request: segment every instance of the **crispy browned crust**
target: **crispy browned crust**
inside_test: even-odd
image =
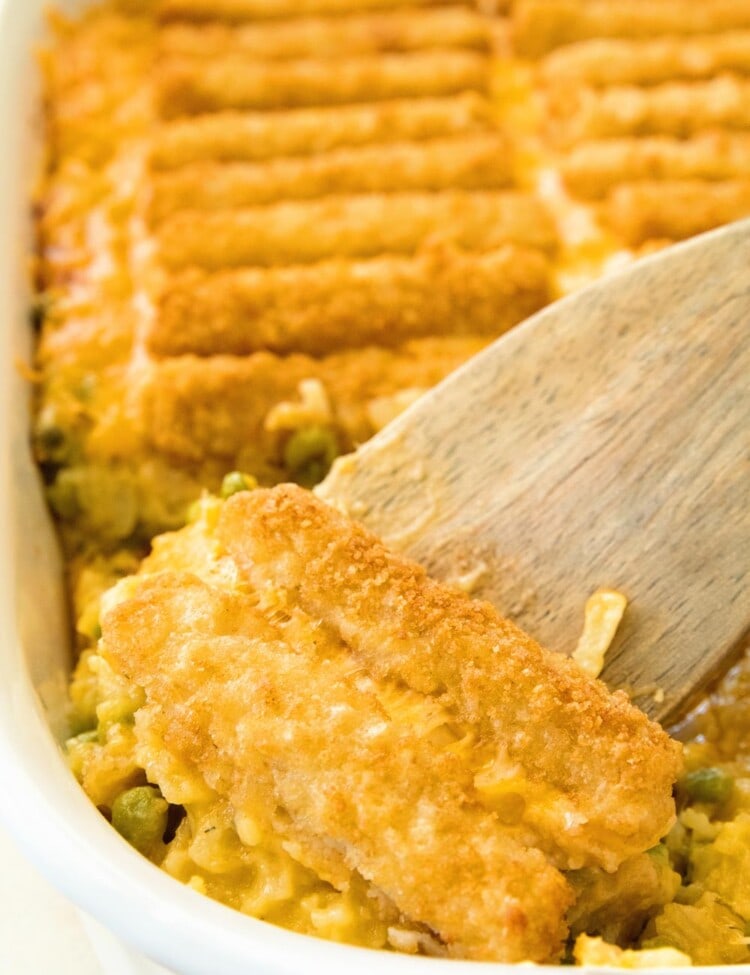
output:
[[[105,655],[117,670],[145,688],[148,703],[137,716],[138,727],[160,735],[166,747],[196,767],[219,794],[229,798],[236,808],[262,809],[268,822],[302,848],[304,860],[319,859],[321,848],[350,871],[356,871],[385,893],[410,920],[425,923],[442,938],[452,956],[509,961],[557,959],[566,931],[563,916],[572,899],[567,884],[537,850],[524,848],[498,820],[474,799],[471,775],[459,758],[406,723],[389,720],[379,701],[376,686],[353,666],[346,648],[298,612],[286,623],[273,625],[256,610],[253,597],[219,591],[186,574],[165,574],[143,581],[135,597],[110,611],[103,620]]]
[[[138,17],[135,11],[125,16],[108,3],[89,9],[82,19],[66,19],[55,10],[54,29],[61,42],[61,50],[44,49],[39,52],[40,64],[51,101],[47,108],[54,111],[60,98],[64,99],[89,84],[110,89],[107,94],[112,98],[111,83],[120,78],[123,91],[127,80],[133,81],[134,69],[147,67],[152,52],[150,43],[154,37],[153,22],[146,12]],[[89,97],[89,108],[94,108],[93,99]],[[106,49],[106,61],[102,56],[102,49]]]
[[[647,181],[622,184],[612,191],[607,202],[606,215],[613,228],[630,244],[637,245],[651,239],[663,239],[680,240],[714,228],[750,214],[750,179],[713,183],[697,180],[671,181]]]
[[[487,92],[489,77],[489,58],[476,52],[448,50],[352,57],[335,61],[316,59],[259,62],[239,54],[230,54],[218,60],[205,61],[199,58],[171,57],[163,61],[158,74],[157,97],[161,114],[166,120],[186,115],[230,109],[273,109],[329,105],[403,98],[452,95],[465,91]]]
[[[404,0],[157,0],[158,15],[164,20],[179,19],[203,21],[210,20],[223,20],[231,22],[271,20],[316,15],[336,16],[371,11],[396,9],[404,6]],[[455,3],[457,0],[409,0],[409,6],[422,8],[440,5],[445,2]]]
[[[460,48],[488,51],[490,44],[488,20],[467,7],[456,6],[430,9],[396,9],[392,11],[360,14],[338,19],[323,17],[259,23],[250,22],[236,26],[215,23],[203,24],[178,23],[166,25],[159,34],[159,45],[162,56],[188,55],[206,59],[240,53],[247,57],[263,59],[339,58],[382,52],[404,52],[435,48],[441,49]]]
[[[287,202],[229,212],[182,211],[162,223],[157,232],[160,259],[170,271],[196,266],[212,271],[248,265],[268,266],[311,263],[334,257],[366,258],[386,254],[413,254],[430,239],[470,250],[489,250],[510,242],[550,251],[556,244],[555,226],[543,204],[532,195],[516,192],[473,192],[447,191],[440,193],[400,193],[331,197],[309,202]]]
[[[298,352],[316,356],[370,344],[393,348],[412,338],[447,335],[496,336],[530,315],[550,300],[549,263],[541,252],[510,245],[477,255],[440,247],[426,249],[413,257],[385,257],[361,262],[333,261],[301,268],[247,269],[211,274],[188,270],[171,278],[160,299],[148,340],[150,352],[160,356],[188,354],[209,355],[224,353],[242,355],[266,349],[278,353]]]
[[[750,79],[727,75],[709,81],[692,83],[676,82],[645,88],[623,86],[601,90],[586,88],[570,91],[563,90],[552,95],[553,127],[556,137],[565,144],[607,137],[663,135],[684,138],[714,128],[745,130],[750,128]]]
[[[150,218],[155,224],[182,209],[209,210],[227,210],[276,202],[280,200],[311,199],[331,194],[430,191],[449,189],[497,189],[513,183],[513,164],[507,139],[499,132],[446,139],[339,150],[302,158],[282,158],[263,163],[198,163],[167,173],[154,175],[151,188]]]
[[[669,137],[653,137],[603,140],[583,143],[575,148],[561,163],[561,172],[566,185],[575,195],[589,199],[601,198],[619,183],[642,181],[706,180],[711,182],[746,178],[750,172],[750,133],[714,131],[688,139],[676,139]],[[706,187],[706,192],[710,196],[712,188]]]
[[[379,145],[403,141],[419,141],[488,131],[492,127],[489,103],[477,93],[465,93],[454,97],[402,100],[346,106],[251,113],[224,112],[162,124],[155,134],[151,157],[153,167],[158,170],[171,170],[200,161],[247,162],[263,162],[275,157],[312,156],[344,148]]]
[[[400,681],[422,694],[432,696],[474,729],[478,742],[490,743],[504,766],[520,766],[529,781],[552,791],[527,796],[523,822],[537,830],[541,844],[560,864],[576,868],[588,863],[612,869],[629,856],[655,844],[675,819],[672,786],[680,767],[680,747],[620,693],[611,694],[602,683],[586,678],[571,660],[546,652],[488,604],[468,600],[460,593],[430,580],[422,568],[386,550],[374,536],[302,490],[286,485],[273,490],[239,495],[225,506],[218,529],[220,543],[261,596],[267,591],[302,609],[341,636],[356,657],[376,678]]]
[[[683,37],[673,36],[648,40],[601,39],[586,41],[556,50],[545,59],[540,68],[542,77],[548,85],[581,84],[595,86],[622,85],[650,85],[671,81],[708,79],[722,72],[736,72],[745,74],[750,72],[750,31],[730,31],[723,34]]]
[[[270,409],[279,402],[298,400],[298,384],[304,379],[319,378],[327,392],[333,412],[332,423],[344,451],[369,438],[375,431],[368,409],[370,400],[406,390],[430,388],[481,348],[487,341],[473,336],[414,340],[394,350],[373,347],[341,352],[317,360],[297,354],[282,358],[263,351],[246,357],[212,356],[208,360],[186,355],[155,364],[140,394],[140,429],[151,446],[179,463],[198,462],[207,458],[221,458],[229,470],[243,449],[253,449],[256,462],[278,466],[279,441],[263,424]]]
[[[750,27],[750,9],[744,0],[702,0],[696,3],[682,0],[594,0],[517,0],[513,10],[515,42],[519,53],[532,57],[539,57],[560,46],[587,39],[612,37],[643,38],[665,34],[688,35],[715,33],[726,30]]]
[[[109,9],[99,10],[94,9],[79,23],[60,27],[65,53],[54,56],[47,51],[41,59],[45,83],[45,125],[46,147],[54,160],[71,159],[92,167],[86,176],[92,181],[103,174],[98,170],[120,151],[126,138],[143,138],[144,124],[151,121],[149,73],[152,65],[154,29],[149,17],[123,16]],[[102,47],[106,52],[106,58],[101,55]]]

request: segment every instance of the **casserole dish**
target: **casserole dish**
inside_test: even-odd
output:
[[[17,363],[28,359],[27,293],[23,287],[30,244],[26,216],[34,154],[34,117],[26,117],[34,104],[32,46],[41,29],[42,3],[0,5],[0,42],[3,46],[0,113],[11,152],[6,155],[0,175],[0,209],[4,230],[0,253],[4,285],[0,299],[4,324],[2,494],[0,498],[0,524],[7,549],[2,565],[4,655],[1,666],[0,761],[6,785],[1,803],[3,816],[29,856],[65,893],[139,950],[176,971],[185,973],[296,972],[304,966],[336,972],[358,965],[365,971],[407,973],[446,962],[382,954],[311,940],[241,916],[173,883],[122,843],[85,799],[65,766],[56,739],[62,732],[62,703],[70,662],[65,635],[68,631],[61,588],[62,569],[27,444],[28,386]],[[451,971],[468,972],[476,966],[453,961]],[[507,966],[494,966],[494,971],[513,971]]]

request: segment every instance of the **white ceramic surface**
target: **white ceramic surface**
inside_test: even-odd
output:
[[[6,975],[129,975],[171,975],[168,970],[133,952],[100,925],[75,907],[34,868],[18,850],[14,841],[0,825],[0,971]]]
[[[38,975],[49,972],[55,975],[111,975],[97,955],[77,911],[22,857],[5,831],[0,827],[0,938],[0,971],[12,975]]]
[[[28,201],[31,184],[36,104],[31,48],[41,32],[42,11],[48,0],[0,0],[0,128],[4,145],[0,157],[0,397],[0,810],[0,815],[29,859],[68,897],[138,951],[183,975],[292,975],[305,971],[339,975],[356,969],[359,975],[476,975],[478,964],[416,958],[337,945],[296,935],[243,916],[205,898],[161,873],[122,841],[87,800],[66,767],[54,733],[59,728],[60,704],[70,663],[58,555],[28,448],[28,391],[14,364],[28,355],[26,260],[29,246]],[[509,975],[518,969],[498,964],[480,968]],[[123,967],[110,969],[111,975],[127,972],[127,952],[119,954]],[[739,975],[739,968],[711,969]]]

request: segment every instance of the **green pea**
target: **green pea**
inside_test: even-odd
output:
[[[224,500],[237,493],[244,491],[252,490],[257,487],[257,482],[255,478],[245,473],[238,471],[232,471],[226,475],[223,479],[220,491],[220,495]]]
[[[727,800],[733,791],[734,781],[731,775],[719,768],[710,767],[698,769],[689,773],[684,778],[682,783],[690,799],[696,802],[721,803]]]
[[[660,843],[646,851],[651,858],[658,863],[664,863],[669,864],[669,853],[664,843]]]
[[[292,477],[303,486],[312,487],[324,478],[340,451],[336,433],[329,428],[317,424],[297,429],[287,442],[284,451],[284,462]]]
[[[167,827],[169,805],[155,786],[140,786],[125,791],[116,798],[112,806],[112,825],[130,844],[142,853],[147,854],[162,838]]]
[[[71,738],[66,741],[66,748],[81,744],[95,743],[99,741],[99,734],[98,729],[92,729],[80,733]]]
[[[59,518],[65,521],[73,520],[80,512],[80,508],[77,479],[71,470],[63,470],[58,475],[54,483],[47,491],[48,502]]]

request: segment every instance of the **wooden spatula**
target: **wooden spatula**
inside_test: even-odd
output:
[[[613,587],[628,596],[629,609],[608,655],[603,677],[611,687],[626,687],[647,713],[667,723],[742,649],[750,621],[750,222],[742,222],[663,252],[545,309],[502,338],[447,379],[353,455],[337,464],[319,491],[420,562],[438,579],[474,578],[474,595],[488,599],[551,650],[571,652],[581,633],[585,600],[599,587]]]

